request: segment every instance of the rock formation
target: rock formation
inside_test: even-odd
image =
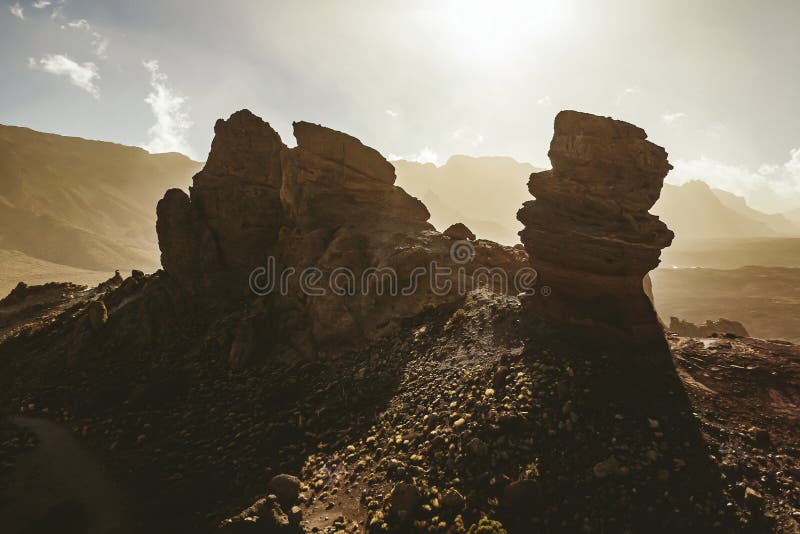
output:
[[[731,335],[737,337],[751,337],[742,323],[737,321],[721,318],[715,321],[708,320],[703,324],[695,324],[678,318],[674,316],[670,318],[670,322],[668,330],[680,336],[691,337],[714,337],[727,335]]]
[[[663,335],[652,305],[643,290],[643,276],[659,264],[660,250],[671,243],[674,234],[648,210],[658,199],[664,178],[671,168],[664,149],[648,141],[644,130],[625,122],[573,111],[561,111],[555,119],[555,129],[549,152],[553,169],[531,175],[529,189],[535,200],[527,201],[518,213],[518,218],[526,227],[519,233],[538,275],[539,287],[549,286],[550,296],[539,294],[525,299],[525,305],[537,317],[553,327],[583,328],[600,338],[612,339],[618,344],[634,344],[663,343]]]
[[[465,225],[462,223],[455,223],[447,228],[442,234],[446,236],[454,239],[461,240],[475,240],[476,238],[475,234]]]
[[[238,328],[230,359],[233,367],[240,367],[253,356],[253,341],[267,331],[274,333],[270,342],[307,355],[329,347],[339,348],[378,336],[394,328],[402,318],[416,314],[425,307],[460,298],[465,292],[457,289],[477,285],[473,277],[476,268],[503,270],[509,281],[526,263],[525,252],[484,240],[471,242],[466,261],[451,255],[453,240],[440,234],[427,222],[429,214],[424,204],[395,185],[395,168],[376,151],[352,136],[315,124],[300,121],[293,124],[297,147],[289,149],[269,125],[245,109],[216,123],[214,140],[205,168],[196,175],[189,195],[178,189],[169,190],[159,203],[157,227],[163,267],[169,276],[195,299],[244,299],[248,307]],[[451,268],[450,291],[437,291],[428,280],[430,264]],[[257,291],[267,300],[255,305],[252,284],[256,281],[269,290]],[[275,278],[287,273],[284,285]],[[510,283],[502,290],[513,291]],[[426,269],[422,278],[417,270]]]

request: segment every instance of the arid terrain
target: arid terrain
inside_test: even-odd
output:
[[[681,383],[664,390],[670,401],[646,406],[627,398],[653,394],[651,381],[622,394],[635,379],[602,353],[551,345],[545,340],[518,335],[523,318],[518,299],[476,292],[460,304],[441,307],[411,319],[403,329],[376,344],[329,360],[266,362],[242,372],[229,372],[224,341],[225,323],[190,326],[170,351],[146,355],[118,346],[113,356],[67,366],[50,360],[47,337],[29,334],[3,346],[8,356],[24,346],[28,359],[3,358],[3,405],[16,417],[3,424],[3,523],[14,531],[15,521],[37,520],[33,532],[46,532],[58,524],[66,532],[83,532],[81,524],[123,525],[122,532],[214,531],[213,526],[270,492],[266,484],[275,473],[295,473],[300,481],[298,502],[305,526],[360,531],[384,515],[391,525],[392,487],[399,481],[413,482],[420,492],[419,521],[458,533],[456,515],[467,524],[488,513],[519,533],[539,529],[570,532],[590,524],[593,529],[670,531],[672,507],[700,507],[681,526],[699,530],[698,520],[712,531],[796,532],[800,510],[800,453],[797,449],[800,353],[795,346],[748,339],[669,339]],[[89,488],[75,489],[66,470],[75,463],[88,469]],[[69,312],[47,328],[39,319],[33,328],[70,329]],[[92,293],[72,301],[74,314]],[[677,413],[670,408],[682,397],[687,406]],[[690,434],[696,426],[701,442]]]
[[[245,109],[217,122],[210,156],[189,190],[169,188],[154,208],[162,268],[153,274],[123,271],[101,281],[75,277],[73,283],[17,284],[0,305],[0,525],[8,532],[490,532],[797,532],[800,528],[800,351],[784,333],[794,329],[795,268],[661,269],[651,272],[657,309],[697,322],[719,316],[745,322],[752,338],[721,332],[714,337],[690,338],[664,332],[641,283],[674,233],[650,212],[670,168],[666,152],[633,124],[574,111],[557,114],[550,150],[553,169],[533,172],[517,203],[523,244],[509,246],[477,237],[461,224],[437,232],[423,203],[395,185],[396,171],[378,152],[346,134],[309,122],[293,123],[296,146],[289,147],[269,124]],[[446,266],[450,292],[423,285],[410,292],[376,292],[376,277],[358,291],[312,292],[304,279],[288,279],[288,290],[262,291],[251,274],[273,260],[279,268],[318,269],[319,277],[378,265],[395,273],[402,288],[420,265]],[[513,283],[493,286],[482,276],[490,267]],[[785,320],[771,324],[758,318],[784,305]],[[682,308],[690,293],[704,303]]]
[[[710,319],[724,318],[741,322],[752,336],[764,339],[781,339],[800,344],[800,268],[748,266],[735,269],[718,269],[700,268],[680,269],[660,268],[651,273],[657,311],[667,321],[674,316],[697,323]]]

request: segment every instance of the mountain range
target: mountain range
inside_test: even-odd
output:
[[[167,188],[188,189],[192,177],[203,165],[177,153],[151,154],[141,148],[39,132],[21,127],[0,125],[0,273],[0,293],[6,293],[21,277],[33,282],[46,279],[99,280],[115,269],[157,270],[160,264],[155,230],[155,205]],[[443,166],[402,160],[392,161],[397,173],[397,185],[423,201],[431,213],[430,222],[440,231],[457,222],[464,223],[479,237],[510,245],[519,242],[517,234],[522,225],[514,217],[523,200],[531,196],[526,187],[530,174],[542,169],[507,157],[478,157],[454,155]],[[677,234],[674,244],[664,253],[667,260],[684,250],[707,249],[706,240],[773,239],[800,236],[800,208],[785,214],[765,214],[748,206],[745,199],[694,180],[679,186],[665,184],[661,197],[652,210]]]
[[[28,264],[45,262],[83,271],[109,271],[134,268],[153,270],[159,267],[157,242],[154,227],[156,202],[168,187],[188,187],[192,176],[201,166],[180,153],[151,154],[140,148],[38,132],[27,128],[0,125],[0,250],[16,252],[0,256],[0,271],[8,274],[24,255]]]

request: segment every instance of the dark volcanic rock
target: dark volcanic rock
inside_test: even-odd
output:
[[[646,140],[646,134],[642,129],[625,122],[573,111],[561,111],[555,119],[555,130],[549,153],[554,169],[530,175],[529,190],[536,199],[525,203],[517,218],[526,226],[520,233],[521,239],[531,257],[531,264],[537,270],[540,287],[549,285],[552,295],[526,298],[526,306],[538,317],[554,327],[580,327],[603,338],[635,344],[663,343],[663,335],[651,303],[643,291],[643,276],[659,264],[660,250],[671,243],[674,234],[657,218],[647,212],[659,196],[664,178],[671,168],[664,149]]]

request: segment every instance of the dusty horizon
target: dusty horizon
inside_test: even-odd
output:
[[[790,66],[800,40],[796,31],[800,18],[796,2],[776,2],[766,10],[747,2],[680,2],[658,7],[620,0],[599,6],[586,2],[503,2],[491,9],[478,2],[413,2],[399,9],[358,2],[330,5],[306,2],[291,8],[273,2],[259,5],[168,2],[131,5],[120,2],[6,0],[0,20],[0,68],[17,82],[0,88],[0,123],[24,126],[43,131],[144,147],[153,152],[179,151],[199,161],[205,158],[216,119],[246,107],[269,121],[287,141],[292,120],[306,120],[351,133],[391,158],[443,164],[452,154],[506,156],[546,169],[548,136],[557,110],[574,108],[644,126],[652,141],[667,148],[674,167],[668,183],[697,179],[746,198],[751,206],[769,213],[800,208],[800,138],[788,117],[800,116],[800,76]]]

